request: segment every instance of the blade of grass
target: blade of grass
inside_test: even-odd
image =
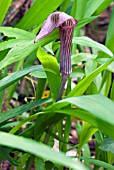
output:
[[[28,11],[17,25],[18,28],[21,28],[27,30],[40,24],[47,18],[47,16],[57,9],[57,7],[59,7],[62,2],[62,0],[46,0],[44,1],[40,0],[36,0],[29,10]]]
[[[14,38],[15,36],[16,39],[29,40],[36,38],[35,37],[35,35],[33,33],[29,32],[26,31],[21,29],[10,27],[0,27],[0,33],[3,33],[5,36]]]
[[[29,55],[38,48],[39,44],[41,46],[46,44],[58,38],[58,32],[56,29],[54,32],[45,38],[41,40],[40,40],[36,43],[34,43],[34,40],[28,40],[28,42],[24,43],[20,44],[22,45],[16,46],[10,50],[6,56],[0,63],[1,67],[0,66],[0,71],[1,69],[6,67],[6,66],[11,64],[22,59],[23,59]]]
[[[42,71],[43,69],[44,68],[40,65],[36,66],[32,66],[19,71],[13,73],[7,76],[1,80],[0,81],[0,91],[5,89],[9,86],[16,82],[28,74],[32,72],[38,71]]]
[[[2,113],[0,113],[0,123],[4,123],[3,122],[8,120],[21,114],[30,110],[34,109],[34,108],[39,106],[43,104],[45,104],[53,101],[50,99],[42,99],[40,100],[36,100],[34,103],[34,101],[24,105],[10,110]]]
[[[4,132],[0,132],[0,144],[6,146],[13,148],[16,148],[32,154],[44,159],[49,160],[60,165],[62,165],[66,167],[66,166],[70,168],[72,168],[76,170],[81,170],[79,169],[86,170],[88,169],[84,167],[81,163],[73,161],[72,159],[68,157],[64,154],[60,152],[56,152],[50,148],[50,147],[43,144],[35,141],[31,139],[26,139],[28,138],[21,137],[14,135],[9,134]]]
[[[71,16],[77,19],[78,20],[84,19],[83,18],[85,11],[87,3],[87,0],[75,0],[77,1],[73,1],[73,3],[71,11]],[[76,37],[80,35],[80,29],[78,29],[74,31],[74,37]],[[76,49],[77,45],[75,44],[73,44],[72,51],[73,55],[74,54],[76,53]]]
[[[108,169],[114,170],[114,166],[111,165],[111,164],[98,160],[88,157],[87,157],[81,156],[83,157],[78,157],[85,161],[89,162],[91,164],[97,165],[97,167],[100,167]]]
[[[107,68],[107,66],[111,64],[114,60],[114,58],[109,59],[105,64],[104,64],[99,67],[92,73],[88,76],[86,77],[75,86],[68,95],[68,97],[74,96],[78,96],[79,94],[79,96],[83,94],[87,88],[91,83],[97,75],[105,69]]]
[[[87,4],[87,5],[85,13],[84,18],[87,18],[91,16],[98,8],[99,6],[100,8],[100,5],[106,0],[98,0],[100,1],[93,0],[89,0]]]
[[[108,7],[113,0],[105,0],[97,9],[94,14],[97,15],[98,15]]]
[[[0,25],[1,25],[5,17],[7,12],[8,12],[8,9],[11,4],[12,0],[0,0]]]

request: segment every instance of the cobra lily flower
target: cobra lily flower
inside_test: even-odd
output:
[[[55,12],[50,15],[49,16],[43,26],[41,30],[35,39],[34,42],[38,42],[36,41],[45,37],[51,33],[54,29],[59,28],[60,38],[60,71],[62,75],[62,80],[60,89],[58,97],[57,101],[58,100],[60,100],[64,89],[64,87],[69,75],[70,75],[72,71],[71,58],[71,50],[72,38],[75,25],[76,27],[77,21],[77,20],[63,12]]]

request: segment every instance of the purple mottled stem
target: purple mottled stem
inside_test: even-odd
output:
[[[64,87],[68,79],[68,78],[72,71],[71,56],[71,52],[72,38],[74,30],[74,24],[72,27],[72,21],[68,20],[70,21],[66,21],[68,22],[64,23],[64,26],[59,27],[60,37],[60,46],[61,44],[60,49],[60,70],[62,74],[62,80],[58,96],[57,101],[61,99],[62,98],[62,94],[64,90]]]
[[[62,79],[59,91],[57,99],[57,101],[61,100],[63,92],[64,92],[64,88],[69,76],[70,75],[64,74],[62,75]]]

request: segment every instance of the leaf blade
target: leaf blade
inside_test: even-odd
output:
[[[67,166],[74,169],[78,170],[82,169],[83,170],[87,170],[87,168],[83,167],[78,161],[77,163],[70,158],[65,156],[64,154],[60,152],[56,152],[54,151],[49,147],[41,143],[35,141],[31,139],[28,139],[26,138],[13,135],[3,132],[0,132],[0,144],[5,146],[9,146],[10,147],[20,149],[26,152],[28,152],[35,155],[48,160],[48,159],[51,160],[51,161],[64,166]]]

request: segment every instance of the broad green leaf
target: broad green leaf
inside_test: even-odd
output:
[[[99,167],[106,169],[114,170],[114,166],[111,165],[111,164],[98,160],[94,159],[90,157],[81,156],[78,158],[80,158],[85,161],[90,162],[88,163],[93,164]]]
[[[58,102],[57,102],[54,104],[45,109],[45,111],[56,112],[62,113],[74,116],[82,119],[88,122],[92,125],[101,130],[107,134],[112,138],[114,139],[114,132],[113,134],[114,126],[114,120],[113,122],[114,116],[113,112],[114,108],[114,103],[109,99],[101,95],[87,95],[89,96],[84,96],[67,98]],[[82,109],[82,112],[80,112],[80,110],[76,109],[65,109],[64,111],[65,106],[70,105],[68,104],[72,104]],[[78,112],[79,111],[79,114]]]
[[[56,101],[57,97],[60,84],[61,78],[60,80],[59,70],[59,66],[57,60],[54,56],[50,55],[45,52],[40,48],[39,48],[37,52],[37,56],[40,61],[41,62],[43,66],[45,71],[46,71],[47,76],[49,85],[50,85],[51,94],[54,101]]]
[[[114,126],[107,123],[98,118],[97,119],[94,113],[94,115],[89,112],[82,109],[65,109],[61,108],[63,109],[55,110],[55,112],[60,114],[64,114],[68,115],[73,116],[80,119],[85,121],[89,123],[95,127],[99,129],[103,132],[109,136],[113,139],[114,139],[114,135],[112,130],[114,127]],[[17,128],[16,132],[18,130]],[[20,128],[22,125],[19,127]],[[48,113],[49,115],[49,112]]]
[[[40,48],[42,47],[39,47],[37,52],[37,56],[40,61],[42,64],[45,70],[46,71],[47,71],[51,72],[55,74],[59,74],[59,66],[56,58],[53,56],[45,52]]]
[[[10,27],[0,27],[0,33],[2,33],[6,36],[9,37],[13,37],[14,38],[15,37],[17,39],[30,40],[35,38],[35,35],[33,33],[29,32],[26,31],[21,29]]]
[[[23,113],[33,109],[33,108],[37,107],[41,105],[52,101],[51,99],[42,99],[40,100],[39,100],[32,102],[29,103],[24,105],[10,110],[2,113],[0,113],[0,123],[1,123],[12,118],[17,116]]]
[[[40,40],[36,43],[35,44],[33,40],[27,40],[29,41],[25,43],[21,43],[21,45],[17,46],[16,46],[10,50],[6,56],[0,63],[0,71],[3,67],[4,68],[9,65],[15,62],[23,59],[29,55],[38,48],[39,45],[43,46],[44,45],[45,45],[50,42],[58,38],[58,32],[56,29],[54,32],[45,38],[41,40]]]
[[[37,0],[31,7],[21,20],[17,25],[18,28],[21,28],[27,30],[42,23],[48,16],[50,14],[58,8],[56,7],[59,7],[62,2],[62,0],[47,0],[43,1],[41,0]]]
[[[77,84],[71,91],[68,95],[68,97],[77,96],[79,96],[83,94],[87,88],[98,74],[108,67],[108,65],[110,65],[114,60],[114,58],[109,59],[106,63],[105,63],[99,67],[92,73],[88,76],[86,77]]]
[[[7,87],[8,87],[22,78],[28,74],[32,72],[39,71],[40,72],[44,70],[42,66],[40,65],[36,66],[32,66],[19,71],[13,73],[7,76],[1,80],[0,81],[0,91],[6,88]]]
[[[10,50],[6,56],[0,63],[1,67],[0,69],[1,69],[7,66],[8,65],[9,65],[19,60],[21,60],[30,54],[35,50],[37,49],[37,44],[34,44],[33,40],[31,41],[27,41],[26,43],[24,42],[20,44],[22,45],[16,46],[15,46]]]
[[[98,130],[98,129],[93,126],[90,124],[86,122],[83,126],[82,128],[82,132],[81,130],[79,141],[78,152],[82,149],[83,145],[87,143],[92,135]]]
[[[95,48],[96,48],[101,51],[107,54],[112,57],[113,55],[111,51],[105,46],[89,38],[85,36],[80,36],[82,37],[74,37],[73,39],[73,43],[75,43],[81,45],[90,47]]]
[[[85,13],[84,18],[90,17],[98,8],[105,0],[97,0],[99,1],[93,0],[89,0],[87,4],[87,5]]]
[[[4,146],[6,146],[17,149],[27,152],[44,159],[47,160],[49,160],[60,165],[62,165],[66,167],[72,168],[76,170],[87,170],[81,163],[73,161],[72,159],[68,157],[64,154],[60,152],[56,152],[51,148],[50,147],[43,144],[39,142],[35,141],[31,139],[26,138],[17,136],[16,135],[12,135],[4,132],[0,132],[0,144]]]
[[[114,135],[113,130],[114,130],[113,113],[114,105],[112,101],[105,97],[100,95],[91,95],[89,96],[74,97],[66,99],[65,99],[54,104],[44,110],[45,111],[39,112],[37,113],[31,116],[30,116],[17,124],[10,132],[12,134],[13,134],[24,124],[37,118],[37,117],[40,113],[41,117],[41,121],[45,122],[45,118],[48,122],[45,123],[45,125],[47,125],[46,123],[49,123],[49,119],[46,118],[48,117],[49,115],[52,120],[53,115],[50,113],[60,113],[58,114],[60,118],[64,118],[60,116],[65,115],[73,116],[77,118],[81,119],[89,123],[96,128],[102,130],[102,131],[113,139],[114,139]],[[67,105],[70,105],[68,104],[72,104],[82,109],[79,109],[69,108]],[[42,116],[44,116],[44,119],[42,119]],[[46,115],[41,115],[42,114],[48,114]],[[66,109],[65,106],[67,106]],[[52,121],[51,125],[53,123]],[[97,102],[100,101],[99,103]],[[39,133],[41,130],[40,128],[40,130]],[[42,129],[42,126],[41,127]]]
[[[107,122],[108,123],[114,126],[114,123],[112,119],[114,116],[113,111],[114,107],[114,103],[109,99],[108,98],[103,96],[104,95],[95,94],[97,95],[89,95],[85,96],[73,97],[67,98],[58,102],[57,102],[54,104],[45,109],[45,110],[52,109],[50,110],[55,110],[60,109],[66,106],[70,103],[75,105],[82,109],[83,109],[93,114],[95,117]],[[109,115],[111,116],[106,116]]]
[[[5,17],[7,12],[8,12],[8,9],[11,4],[12,0],[0,0],[0,25],[1,25]]]
[[[107,138],[104,139],[104,140],[99,147],[99,149],[100,149],[107,152],[112,152],[114,155],[114,140],[111,139],[107,137]]]

